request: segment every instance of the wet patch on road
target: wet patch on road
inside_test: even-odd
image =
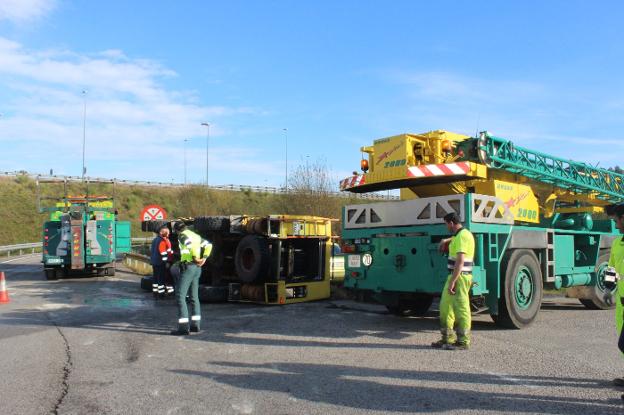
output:
[[[113,308],[130,309],[151,308],[153,301],[142,299],[137,298],[103,297],[91,297],[83,299],[83,303],[92,306],[96,307]]]

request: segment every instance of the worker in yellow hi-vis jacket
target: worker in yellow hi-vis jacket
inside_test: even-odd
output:
[[[608,267],[606,274],[612,274],[614,280],[617,280],[615,293],[616,311],[616,326],[619,337],[618,346],[619,350],[624,354],[624,333],[622,329],[624,322],[624,236],[620,236],[612,242]],[[608,206],[607,211],[608,215],[615,220],[616,226],[620,232],[624,234],[624,204]],[[624,378],[617,378],[612,382],[617,386],[624,387]],[[606,281],[607,275],[604,276]],[[621,396],[624,400],[624,395]]]
[[[186,225],[182,222],[175,222],[174,229],[177,234],[181,254],[180,265],[181,274],[176,287],[176,296],[178,307],[178,328],[170,333],[173,335],[187,335],[191,332],[200,333],[201,312],[198,294],[199,281],[202,267],[211,253],[212,245],[194,232],[186,228]],[[189,294],[192,311],[189,323],[189,313],[186,301],[187,294]]]
[[[474,238],[471,232],[462,226],[459,216],[455,213],[449,213],[444,218],[447,227],[453,236],[440,242],[441,252],[447,245],[449,250],[448,267],[450,273],[447,278],[440,301],[440,320],[442,337],[439,341],[432,343],[433,347],[449,349],[468,349],[470,345],[471,315],[469,294],[472,283],[472,271],[475,248]]]

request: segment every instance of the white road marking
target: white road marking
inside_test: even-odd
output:
[[[22,259],[35,256],[41,254],[28,254],[30,255],[19,256],[19,257],[8,260],[1,262],[0,263],[1,264],[9,263]]]

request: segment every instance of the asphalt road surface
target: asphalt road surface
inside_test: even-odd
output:
[[[624,361],[617,350],[613,311],[588,311],[575,300],[562,298],[547,299],[538,319],[529,329],[518,331],[496,329],[488,316],[475,316],[472,350],[466,351],[431,350],[429,344],[438,338],[436,311],[424,318],[401,318],[387,314],[384,308],[347,301],[330,301],[275,307],[244,304],[202,304],[203,333],[186,337],[169,336],[177,318],[173,299],[156,301],[140,290],[138,276],[120,271],[115,278],[77,278],[45,282],[37,256],[0,263],[0,269],[6,272],[11,302],[0,306],[0,414],[334,414],[437,413],[486,414],[623,414],[622,392],[611,386],[611,378],[624,375]]]

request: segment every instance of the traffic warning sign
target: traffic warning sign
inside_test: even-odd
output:
[[[167,218],[167,214],[165,210],[161,207],[157,205],[148,205],[141,211],[140,218],[141,221],[159,220],[163,220]]]

